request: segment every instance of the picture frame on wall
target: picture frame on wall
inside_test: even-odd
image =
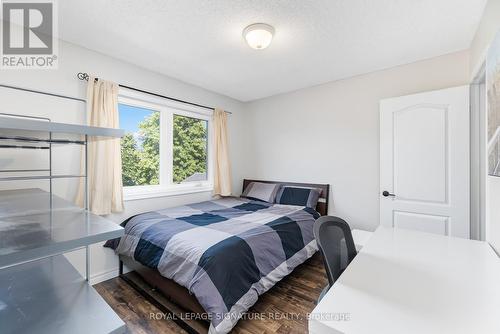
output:
[[[491,45],[487,56],[486,67],[487,104],[487,112],[488,116],[487,120],[488,162],[488,174],[492,176],[496,176],[500,177],[500,33],[499,31]]]

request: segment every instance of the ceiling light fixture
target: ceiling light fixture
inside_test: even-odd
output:
[[[274,33],[274,28],[268,24],[260,23],[255,23],[257,24],[252,24],[246,27],[243,31],[243,36],[250,47],[257,50],[261,50],[267,48],[270,44],[272,40]]]

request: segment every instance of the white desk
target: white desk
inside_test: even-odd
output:
[[[500,260],[487,243],[435,235],[407,230],[379,227],[365,247],[361,250],[343,274],[313,311],[309,323],[310,334],[345,333],[351,334],[360,333],[420,333],[456,334],[461,333],[500,333]]]

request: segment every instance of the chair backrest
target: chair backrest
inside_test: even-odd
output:
[[[316,220],[314,224],[313,232],[322,256],[327,274],[330,286],[336,281],[347,266],[356,255],[356,250],[355,246],[349,225],[341,218],[330,216],[323,216]]]

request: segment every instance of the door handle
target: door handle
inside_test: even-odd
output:
[[[391,193],[387,191],[383,191],[382,194],[384,197],[395,197],[396,195]]]

